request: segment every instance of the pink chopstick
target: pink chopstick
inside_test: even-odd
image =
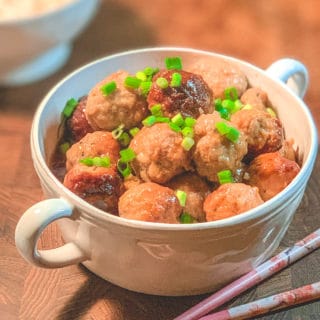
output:
[[[312,284],[308,285],[302,287],[277,294],[264,298],[245,304],[224,310],[202,317],[198,320],[225,320],[246,319],[273,311],[314,300],[320,298],[320,281]]]
[[[207,314],[218,307],[257,284],[289,265],[318,248],[320,247],[320,228],[291,247],[286,249],[277,255],[268,260],[247,274],[241,277],[215,293],[174,319],[175,320],[195,320]]]

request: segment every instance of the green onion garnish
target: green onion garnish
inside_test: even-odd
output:
[[[69,142],[65,142],[61,144],[60,143],[59,149],[62,154],[66,154],[67,150],[70,148],[70,144]]]
[[[232,142],[234,143],[237,142],[238,139],[240,134],[239,130],[235,129],[237,128],[231,127],[230,128],[230,129],[228,133],[226,133],[226,137]]]
[[[182,81],[182,77],[180,73],[175,72],[172,74],[172,78],[170,84],[171,87],[178,87],[180,86]]]
[[[153,105],[150,109],[150,110],[152,114],[153,115],[157,117],[162,117],[163,113],[162,115],[162,105],[160,104],[157,104]]]
[[[215,125],[216,128],[221,135],[225,135],[226,134],[230,131],[230,127],[227,123],[223,122],[217,122]]]
[[[166,67],[168,70],[182,70],[182,62],[180,57],[168,57],[164,59],[166,60],[165,61]]]
[[[173,123],[180,127],[183,127],[185,123],[183,118],[181,114],[179,113],[177,114],[171,119],[172,123]]]
[[[182,130],[180,126],[179,126],[174,123],[170,122],[171,123],[168,123],[170,128],[174,131],[177,132],[181,132],[181,130]]]
[[[141,84],[141,80],[136,77],[132,76],[129,76],[125,78],[124,82],[125,86],[129,87],[127,88],[131,88],[135,89],[139,88],[140,84]]]
[[[236,101],[238,98],[238,93],[236,88],[234,87],[229,87],[225,89],[224,93],[225,99],[232,100],[232,101]]]
[[[108,156],[104,156],[102,157],[86,157],[79,160],[79,162],[87,166],[108,167],[109,167],[111,163],[111,161],[109,157]]]
[[[167,79],[163,77],[160,77],[156,79],[156,84],[162,89],[166,89],[169,85],[169,84]]]
[[[147,75],[142,71],[138,71],[135,75],[137,79],[141,80],[142,81],[146,81],[147,79]]]
[[[78,104],[78,101],[76,99],[72,98],[70,99],[66,102],[66,103],[62,113],[63,113],[63,115],[67,118],[69,118],[72,114]]]
[[[153,125],[156,121],[156,117],[154,115],[150,115],[152,116],[149,116],[142,121],[143,125],[149,127]]]
[[[121,135],[123,133],[124,125],[125,124],[122,124],[120,125],[115,129],[111,132],[114,139],[118,139]]]
[[[137,127],[133,127],[135,128],[131,128],[129,131],[130,135],[133,137],[141,130]]]
[[[118,139],[119,142],[121,146],[125,147],[129,145],[131,139],[128,133],[127,132],[123,132]]]
[[[240,134],[239,130],[231,126],[224,122],[217,122],[215,125],[216,128],[218,132],[222,135],[223,135],[232,142],[237,142],[238,139]]]
[[[152,84],[152,82],[150,81],[143,81],[140,83],[140,87],[139,87],[141,91],[142,95],[143,95],[147,96],[151,88]]]
[[[195,142],[192,138],[188,137],[184,137],[182,142],[181,144],[183,148],[187,151],[189,151],[191,149]]]
[[[159,68],[146,67],[143,71],[147,76],[151,77],[160,70],[159,69]]]
[[[184,127],[181,132],[184,137],[188,137],[193,138],[194,136],[194,132],[193,128],[189,127]]]
[[[118,171],[119,171],[124,178],[128,177],[131,173],[131,169],[129,163],[127,162],[125,162],[120,159],[117,164]]]
[[[166,117],[156,117],[156,123],[170,123],[170,118]]]
[[[135,160],[136,155],[133,149],[129,148],[125,149],[124,149],[120,151],[120,157],[121,161],[125,162],[129,162],[133,160],[134,158]]]
[[[235,182],[234,181],[231,170],[222,170],[217,173],[218,179],[220,184],[229,183]]]
[[[196,119],[195,119],[191,117],[187,117],[184,119],[185,125],[186,127],[190,127],[190,128],[194,127],[195,123],[196,123]]]
[[[176,197],[178,198],[179,202],[182,207],[185,207],[186,203],[187,196],[186,192],[185,192],[181,190],[176,190]]]
[[[102,85],[100,89],[103,94],[103,95],[107,96],[114,92],[115,91],[117,86],[115,81],[112,81],[107,83],[103,85]]]
[[[192,217],[189,213],[185,212],[181,214],[179,220],[180,218],[180,223],[184,224],[188,224],[193,223],[196,221],[194,217]]]
[[[242,109],[243,110],[249,110],[253,109],[252,105],[248,104],[247,104],[243,106]]]
[[[268,107],[267,109],[266,107],[267,114],[268,112],[271,116],[276,118],[277,116],[275,112],[272,108]]]

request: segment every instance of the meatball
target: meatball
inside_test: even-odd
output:
[[[187,196],[185,206],[183,211],[188,213],[199,222],[205,221],[205,215],[203,209],[203,204],[205,197],[211,192],[210,187],[206,181],[197,175],[192,173],[185,173],[180,175],[173,178],[167,185],[169,187],[174,190],[180,190],[185,192]]]
[[[124,191],[124,188],[122,180],[114,167],[105,168],[105,167],[86,166],[81,164],[76,164],[65,176],[63,184],[74,193],[96,207],[113,214],[118,214],[118,204],[119,198]]]
[[[239,214],[254,208],[263,203],[263,201],[259,194],[258,188],[254,187],[241,183],[227,183],[222,185],[207,196],[204,203],[204,209],[206,216],[206,221],[213,221],[231,217]]]
[[[275,152],[273,153],[268,153],[262,154],[256,157],[250,164],[248,168],[248,172],[249,176],[248,183],[253,186],[256,186],[259,190],[261,197],[265,202],[277,194],[285,188],[294,178],[298,173],[300,169],[299,165],[295,162],[291,160],[285,158],[281,156],[279,152]]]
[[[73,144],[66,154],[66,167],[67,171],[71,169],[75,164],[79,163],[79,160],[85,157],[107,156],[110,157],[111,164],[115,166],[119,157],[119,153],[120,149],[119,143],[113,138],[111,132],[101,131],[96,131],[92,133],[89,133],[77,143]]]
[[[179,219],[182,209],[176,196],[173,190],[155,183],[147,182],[136,186],[135,188],[131,188],[124,193],[120,198],[119,203],[119,213],[120,217],[151,222],[174,223],[179,223]]]
[[[232,142],[218,132],[215,128],[214,122],[212,128],[209,124],[206,135],[202,129],[206,129],[206,125],[198,127],[198,120],[195,126],[195,136],[196,144],[192,156],[196,169],[200,176],[202,176],[213,182],[218,182],[217,172],[228,169],[232,171],[235,176],[242,167],[242,159],[247,153],[247,144],[245,135],[240,132],[239,138],[236,142]],[[199,118],[200,123],[203,123],[204,117]],[[227,123],[229,122],[222,120]]]
[[[112,74],[99,83],[89,92],[86,109],[85,110],[86,116],[91,126],[96,130],[104,130],[111,131],[116,128],[122,123],[126,129],[136,126],[145,118],[148,113],[147,103],[145,98],[139,94],[137,90],[127,88],[124,84],[124,80],[129,74],[124,71],[119,71]],[[115,91],[106,96],[102,92],[100,87],[112,81],[115,81],[116,87]]]
[[[81,98],[78,103],[73,113],[69,119],[67,120],[66,125],[67,134],[71,137],[72,141],[77,142],[83,138],[87,133],[90,133],[94,131],[93,129],[88,122],[86,116],[85,117],[85,112],[87,101],[87,96]]]
[[[191,169],[191,157],[190,152],[186,151],[181,145],[183,138],[181,134],[172,130],[167,123],[157,123],[150,127],[143,127],[134,137],[131,141],[129,146],[136,154],[135,159],[131,162],[131,166],[136,175],[146,182],[164,183],[168,181],[176,175],[181,173],[185,170]]]
[[[262,89],[255,87],[254,88],[250,88],[245,91],[241,97],[241,102],[245,105],[249,105],[256,109],[263,111],[266,111],[266,109],[270,104],[268,100],[268,98],[267,93],[262,90]]]
[[[163,115],[170,118],[179,113],[180,113],[185,117],[189,116],[195,118],[197,118],[200,114],[213,112],[213,99],[211,90],[200,75],[195,74],[184,71],[179,71],[182,77],[181,85],[176,87],[168,86],[167,88],[163,89],[157,85],[156,80],[160,77],[167,79],[170,85],[172,74],[178,71],[172,70],[164,70],[157,73],[153,80],[152,86],[147,98],[149,108],[156,104],[161,104]]]
[[[213,92],[214,98],[219,98],[224,99],[225,97],[224,92],[226,88],[231,87],[235,87],[237,90],[239,96],[241,96],[248,87],[248,82],[246,77],[244,73],[237,67],[228,62],[219,60],[212,60],[200,59],[187,70],[194,73],[201,74],[203,78],[212,90]]]
[[[283,129],[282,124],[278,118],[272,116],[268,113],[253,109],[245,110],[247,109],[242,109],[232,115],[231,121],[238,129],[242,131],[247,135],[248,149],[248,160],[250,160],[256,156],[263,153],[276,151],[281,148],[283,141],[284,137],[284,133]]]

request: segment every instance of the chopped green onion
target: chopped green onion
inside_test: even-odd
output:
[[[121,146],[125,147],[129,145],[131,139],[130,138],[129,134],[127,132],[123,132],[118,139],[119,142]]]
[[[156,123],[170,123],[170,118],[166,117],[156,117]]]
[[[131,173],[131,169],[129,163],[127,162],[125,162],[120,159],[117,164],[118,171],[119,171],[124,178],[128,177]]]
[[[143,71],[147,76],[151,77],[159,71],[159,68],[146,67]]]
[[[221,118],[225,119],[226,120],[230,120],[230,114],[227,109],[223,108],[222,108],[218,111],[219,113]]]
[[[133,137],[141,130],[137,127],[135,127],[131,129],[130,128],[129,132],[132,137]]]
[[[124,149],[120,151],[120,157],[121,161],[125,162],[129,162],[133,160],[134,158],[135,160],[136,155],[133,149],[129,148],[125,149]]]
[[[170,84],[171,87],[179,87],[181,85],[182,81],[182,77],[180,73],[175,72],[172,74],[172,78]]]
[[[241,110],[249,110],[253,109],[252,105],[248,104],[247,104],[241,108],[243,109]]]
[[[160,104],[157,104],[153,105],[150,109],[150,110],[152,114],[153,115],[157,117],[161,117],[163,115],[162,112],[162,105]]]
[[[114,139],[118,139],[121,135],[123,133],[124,125],[125,124],[120,124],[118,127],[111,132]]]
[[[185,212],[181,214],[179,220],[180,218],[180,223],[184,224],[188,224],[193,223],[196,221],[194,217],[192,217],[189,213]]]
[[[147,75],[142,71],[138,71],[135,75],[137,79],[141,80],[142,81],[146,81],[147,79]]]
[[[192,138],[188,137],[184,137],[182,142],[181,144],[183,148],[187,151],[189,151],[191,149],[195,142]]]
[[[140,84],[141,84],[141,80],[136,77],[133,76],[129,76],[125,78],[124,82],[125,86],[129,87],[130,88],[136,89],[139,88]]]
[[[173,70],[171,69],[178,70],[182,70],[182,62],[180,57],[166,57],[165,60],[166,68],[169,70]]]
[[[181,190],[176,190],[176,197],[178,198],[179,202],[182,207],[185,207],[186,203],[187,196],[186,192],[185,192]]]
[[[143,125],[149,127],[153,125],[156,121],[156,117],[154,115],[150,115],[152,116],[149,116],[142,121]]]
[[[171,123],[168,123],[170,128],[174,131],[177,132],[181,132],[181,130],[182,130],[180,126],[179,126],[174,123],[170,122]]]
[[[229,183],[235,182],[234,181],[231,170],[222,170],[217,173],[218,179],[220,184]]]
[[[183,120],[185,121],[185,125],[186,127],[190,127],[190,128],[194,127],[195,123],[196,123],[196,119],[195,119],[191,117],[187,117]]]
[[[236,88],[234,87],[229,87],[225,89],[224,93],[225,99],[231,100],[234,101],[238,99],[238,93]]]
[[[187,126],[183,128],[181,132],[184,137],[188,137],[193,138],[194,136],[194,132],[193,128],[189,127],[187,127]]]
[[[165,89],[169,86],[168,81],[167,79],[163,77],[160,77],[156,79],[156,83],[161,89]]]
[[[92,157],[94,158],[89,157],[83,158],[79,160],[79,162],[87,166],[107,167],[109,167],[111,163],[111,161],[109,157],[108,156],[105,156],[101,157]]]
[[[224,99],[226,100],[223,100],[221,104],[223,108],[227,109],[231,114],[234,108],[234,101],[228,99]]]
[[[221,135],[225,135],[226,134],[230,131],[230,127],[227,123],[223,122],[217,122],[215,125],[216,128]]]
[[[228,133],[226,133],[226,136],[229,140],[233,142],[237,142],[240,134],[239,130],[235,129],[237,128],[231,127],[230,128],[230,129]]]
[[[173,123],[180,127],[183,127],[185,123],[183,118],[181,114],[182,113],[179,113],[177,114],[171,119],[172,123]]]
[[[107,83],[103,85],[102,85],[100,89],[103,94],[103,95],[107,96],[114,92],[115,91],[117,86],[115,81],[112,81]]]
[[[65,142],[61,144],[60,143],[59,149],[62,154],[66,154],[67,150],[70,148],[70,144],[69,142]]]
[[[215,99],[214,103],[215,107],[215,110],[218,111],[222,108],[223,108],[222,104],[222,100],[219,98],[217,99]]]
[[[233,112],[234,113],[240,110],[243,106],[242,102],[240,102],[242,101],[238,99],[236,100],[235,100]]]
[[[143,81],[140,83],[140,87],[139,87],[141,91],[142,94],[146,96],[147,96],[151,88],[152,84],[152,82],[150,81]]]
[[[271,116],[276,118],[277,116],[275,112],[272,108],[268,107],[267,109],[266,107],[267,114],[268,112]]]
[[[70,99],[66,102],[66,103],[62,113],[63,113],[63,115],[67,118],[69,118],[72,114],[78,104],[78,101],[76,99],[72,98]]]

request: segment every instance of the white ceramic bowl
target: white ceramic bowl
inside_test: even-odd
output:
[[[68,76],[52,89],[41,103],[35,115],[31,133],[31,146],[34,165],[47,199],[34,205],[24,213],[16,228],[16,245],[22,255],[32,264],[43,267],[60,267],[80,262],[93,272],[105,279],[122,287],[145,293],[163,295],[188,295],[209,292],[247,272],[270,256],[278,246],[288,227],[301,200],[317,154],[317,131],[308,109],[301,99],[307,87],[308,77],[306,69],[300,62],[290,59],[279,60],[264,71],[245,62],[229,57],[207,52],[181,48],[154,48],[127,52],[107,57],[85,66]],[[226,60],[238,66],[247,76],[251,85],[260,87],[267,92],[283,123],[288,137],[293,137],[303,163],[301,171],[287,188],[272,199],[260,206],[245,213],[224,220],[186,225],[141,222],[117,217],[95,208],[73,194],[60,183],[48,168],[47,161],[56,143],[56,134],[63,106],[70,97],[80,97],[88,93],[89,89],[110,73],[123,69],[134,72],[148,66],[161,66],[166,56],[180,56],[185,67],[199,57],[207,59],[208,63],[216,59]],[[43,229],[54,220],[58,220],[66,244],[59,248],[48,250],[37,250],[36,243]]]
[[[75,0],[66,5],[40,15],[25,18],[5,20],[0,20],[0,37],[1,41],[0,50],[0,85],[20,85],[39,80],[51,74],[60,68],[67,60],[71,52],[72,40],[83,30],[94,15],[99,4],[99,0]]]

